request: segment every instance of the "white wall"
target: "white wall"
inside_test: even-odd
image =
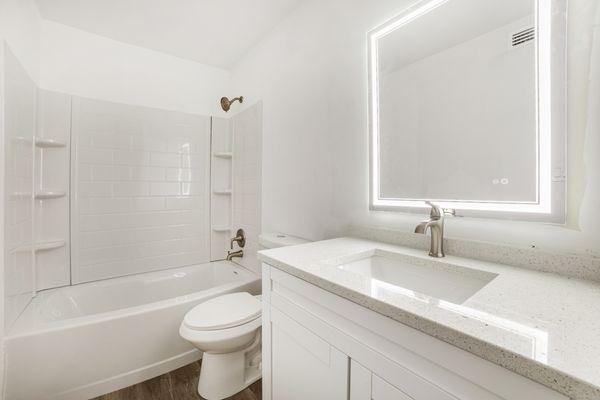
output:
[[[45,89],[90,98],[204,115],[216,114],[220,111],[218,101],[222,96],[227,95],[230,84],[230,75],[228,71],[140,47],[130,45],[54,22],[45,20],[42,25],[42,41],[40,86]]]
[[[264,112],[263,153],[263,231],[279,230],[313,239],[319,239],[341,234],[348,224],[368,225],[410,231],[423,216],[386,212],[371,212],[368,208],[368,136],[366,32],[399,12],[413,1],[409,0],[353,1],[333,0],[325,2],[315,0],[305,2],[249,53],[234,69],[234,89],[251,100],[262,99]],[[600,244],[597,238],[600,230],[600,168],[593,168],[598,161],[598,141],[600,129],[586,123],[587,117],[578,110],[588,109],[587,85],[593,20],[588,15],[595,15],[599,5],[596,0],[571,0],[570,5],[569,80],[578,84],[569,89],[569,143],[586,143],[568,148],[570,160],[584,160],[579,167],[570,173],[569,200],[581,206],[570,206],[569,225],[573,228],[515,221],[485,221],[463,218],[448,221],[447,236],[544,247],[559,250],[600,254]]]
[[[39,71],[41,24],[42,21],[34,0],[0,0],[0,41],[4,40],[10,46],[11,50],[23,66],[31,78],[37,83],[39,78]]]
[[[339,221],[334,220],[332,214],[333,166],[330,131],[339,120],[330,113],[334,102],[347,103],[349,99],[337,98],[332,73],[335,67],[330,64],[332,53],[339,53],[341,49],[331,49],[330,37],[335,29],[330,23],[338,24],[337,18],[331,20],[337,8],[346,9],[349,2],[328,2],[309,1],[304,3],[286,19],[264,40],[255,47],[234,70],[234,91],[245,96],[245,108],[259,100],[263,100],[262,232],[275,230],[313,239],[323,238],[333,229],[339,228]],[[361,87],[367,84],[357,80],[355,84]],[[377,2],[372,2],[371,6],[378,8]]]

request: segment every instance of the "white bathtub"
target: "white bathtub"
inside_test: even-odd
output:
[[[178,329],[185,313],[195,305],[223,293],[242,291],[260,294],[260,280],[256,275],[230,262],[220,261],[193,266],[112,279],[42,292],[33,300],[11,329],[5,342],[6,366],[6,400],[47,399],[88,399],[151,378],[199,359],[202,355],[179,336]]]

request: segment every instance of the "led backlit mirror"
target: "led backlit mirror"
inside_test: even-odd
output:
[[[552,14],[553,0],[433,0],[421,2],[371,32],[369,36],[370,55],[371,159],[371,203],[373,208],[423,207],[423,200],[437,201],[448,207],[475,212],[521,213],[542,216],[538,219],[560,219],[564,185],[564,147],[560,141],[560,128],[553,134],[551,92],[553,81],[551,66],[560,58],[561,45],[553,48],[553,33],[561,28],[564,39],[564,26],[553,26]]]

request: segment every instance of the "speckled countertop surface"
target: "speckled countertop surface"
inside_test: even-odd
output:
[[[442,262],[450,265],[443,265],[420,250],[353,238],[341,238],[290,247],[261,251],[258,257],[264,262],[324,289],[472,353],[554,389],[576,400],[600,399],[600,284],[593,282],[499,264],[451,256],[444,258]],[[439,299],[392,285],[384,285],[374,288],[370,277],[337,267],[375,251],[413,264],[439,268],[454,268],[483,276],[497,275],[471,297],[453,302]]]

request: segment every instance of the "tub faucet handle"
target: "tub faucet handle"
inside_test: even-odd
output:
[[[246,242],[245,233],[243,229],[238,229],[236,233],[236,236],[231,239],[230,244],[230,249],[233,250],[233,246],[234,242],[237,242],[240,248],[244,248]]]

